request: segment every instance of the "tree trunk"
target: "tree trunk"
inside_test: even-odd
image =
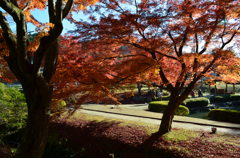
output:
[[[50,106],[52,92],[52,88],[48,85],[42,77],[38,77],[37,79],[31,81],[32,84],[26,83],[22,83],[28,107],[28,115],[27,124],[23,138],[15,156],[17,158],[41,158],[45,148],[47,142],[49,121],[48,110]]]
[[[158,133],[160,133],[162,135],[171,131],[171,127],[175,112],[177,108],[180,104],[180,102],[178,105],[178,100],[175,100],[178,98],[171,98],[169,101],[168,105],[164,112],[163,113],[163,114],[160,126]]]
[[[233,84],[233,93],[235,94],[236,91],[235,84]]]
[[[142,96],[141,95],[142,84],[141,83],[137,83],[138,95],[138,96]]]
[[[225,88],[225,94],[229,93],[228,92],[228,85],[229,84],[225,83],[226,87]]]
[[[181,103],[185,100],[192,89],[193,88],[189,88],[188,90],[179,96],[180,89],[175,89],[171,94],[168,105],[163,113],[163,114],[160,126],[158,133],[161,135],[163,135],[171,131],[173,119],[175,114],[176,109],[178,108]]]

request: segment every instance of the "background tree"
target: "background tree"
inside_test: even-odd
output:
[[[87,20],[81,20],[71,19],[76,24],[77,28],[73,35],[78,34],[79,41],[91,41],[94,47],[88,51],[103,52],[108,52],[104,58],[109,59],[114,57],[125,58],[113,68],[117,77],[123,79],[128,79],[129,81],[136,82],[135,78],[130,76],[138,75],[151,69],[150,78],[158,78],[156,84],[163,85],[171,94],[168,106],[164,112],[159,131],[160,134],[165,134],[171,130],[171,126],[175,111],[184,99],[185,100],[196,84],[202,77],[209,75],[216,64],[226,62],[231,59],[234,55],[230,46],[233,40],[238,34],[240,25],[239,20],[236,16],[239,8],[239,1],[219,1],[221,0],[207,1],[200,0],[194,1],[189,0],[183,1],[157,1],[153,0],[129,1],[103,0],[95,6],[87,9],[84,13],[90,18]],[[127,47],[129,51],[125,54],[118,50],[123,47]]]
[[[27,158],[41,158],[46,144],[48,131],[49,113],[49,109],[51,101],[53,88],[50,82],[52,77],[55,72],[58,54],[58,43],[57,39],[61,33],[63,28],[62,20],[68,15],[73,5],[73,0],[45,0],[37,1],[33,0],[29,1],[25,0],[1,0],[0,5],[1,8],[0,15],[1,36],[3,37],[7,47],[7,51],[1,51],[1,56],[7,63],[10,69],[18,80],[22,85],[27,104],[28,111],[27,124],[22,142],[17,151],[16,157]],[[44,10],[48,8],[49,22],[45,24],[40,23],[30,12],[35,9]],[[33,42],[28,41],[27,26],[26,27],[27,21],[37,26],[39,31],[38,35]],[[93,4],[94,0],[85,1],[81,0],[76,0],[73,10],[83,9],[86,5]],[[16,30],[12,30],[9,23],[13,21],[16,26]]]

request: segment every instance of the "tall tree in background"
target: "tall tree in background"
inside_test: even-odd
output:
[[[87,9],[84,13],[89,17],[88,21],[71,19],[75,23],[78,29],[74,33],[74,35],[78,34],[79,42],[87,41],[91,42],[93,46],[89,51],[102,52],[113,52],[105,54],[104,59],[110,59],[115,57],[124,58],[122,62],[118,62],[118,69],[114,75],[124,79],[135,74],[139,75],[146,70],[152,69],[156,71],[150,75],[158,76],[158,84],[164,86],[171,94],[168,106],[164,112],[159,130],[159,134],[165,134],[171,130],[171,126],[175,111],[180,104],[185,100],[196,84],[202,77],[210,75],[211,70],[215,68],[217,64],[226,62],[235,56],[232,52],[234,45],[230,44],[238,34],[240,25],[238,16],[240,1],[226,1],[218,0],[210,1],[201,0],[193,1],[189,0],[183,1],[157,1],[153,0],[129,1],[107,0],[102,0],[97,5]],[[118,50],[123,47],[128,47],[128,54],[124,54]],[[129,71],[124,71],[127,66]]]
[[[1,56],[7,63],[10,69],[21,84],[27,101],[28,111],[27,126],[25,130],[25,134],[16,154],[16,157],[23,158],[40,158],[45,148],[48,133],[49,113],[48,115],[51,102],[53,88],[50,81],[55,72],[58,54],[58,42],[57,40],[62,31],[63,27],[62,21],[68,14],[72,8],[73,4],[73,0],[43,0],[39,1],[33,0],[1,0],[0,5],[1,9],[0,14],[1,35],[4,39],[7,49],[1,49]],[[43,10],[48,9],[49,23],[43,24],[38,21],[30,12],[35,9]],[[38,35],[33,42],[29,42],[27,31],[27,21],[37,26],[39,31]],[[93,4],[95,0],[84,1],[86,0],[76,0],[73,10],[83,9],[85,5]],[[16,31],[10,27],[10,22],[16,24]]]

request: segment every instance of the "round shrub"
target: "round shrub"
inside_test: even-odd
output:
[[[154,102],[150,102],[148,107],[149,109],[149,111],[156,112],[164,112],[164,111],[168,105],[168,101],[152,101]],[[175,113],[177,115],[185,116],[189,115],[189,110],[186,106],[180,105],[177,109]]]
[[[210,102],[213,103],[227,102],[229,99],[229,95],[217,95],[219,96],[214,96],[210,97]]]
[[[240,101],[233,101],[231,104],[231,106],[236,107],[240,107]]]
[[[208,105],[210,102],[208,98],[202,97],[198,97],[200,98],[196,98],[186,99],[183,104],[187,107],[189,108],[198,107],[204,107],[208,106]]]
[[[240,101],[240,95],[238,94],[230,94],[232,95],[227,94],[225,95],[212,96],[210,99],[210,102],[213,103],[228,102],[236,101]]]
[[[160,99],[164,101],[168,101],[170,97],[171,96],[162,96],[162,97],[157,99],[157,100],[161,100]]]
[[[170,96],[170,93],[167,91],[163,91],[162,94],[163,92],[163,96]]]
[[[229,101],[240,101],[240,95],[238,94],[231,94],[229,98]]]
[[[240,111],[236,110],[222,109],[215,109],[211,110],[208,114],[208,117],[211,119],[219,121],[222,121],[236,123],[240,123]]]

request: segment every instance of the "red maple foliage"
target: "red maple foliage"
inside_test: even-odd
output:
[[[74,32],[74,40],[78,40],[77,44],[84,45],[88,42],[86,49],[79,49],[78,55],[96,53],[97,58],[92,56],[92,59],[99,59],[99,69],[94,66],[93,71],[97,76],[91,77],[95,83],[107,88],[117,81],[122,82],[135,83],[139,80],[148,80],[163,87],[168,90],[171,94],[168,106],[164,112],[160,129],[160,133],[165,133],[171,130],[171,123],[176,109],[192,90],[197,82],[203,77],[210,77],[214,69],[223,63],[228,63],[236,59],[231,45],[234,40],[239,34],[239,23],[238,12],[240,7],[238,1],[221,1],[217,0],[211,1],[205,1],[201,0],[193,1],[157,1],[153,0],[147,1],[120,1],[114,0],[108,1],[102,0],[95,6],[87,8],[84,12],[89,19],[83,20],[70,19],[76,24],[77,28]],[[79,78],[75,75],[75,83],[80,85],[84,78]],[[79,69],[72,69],[78,71],[82,68],[80,65]],[[71,62],[78,65],[76,60]],[[226,64],[225,70],[228,69]],[[74,74],[76,72],[70,71]]]

